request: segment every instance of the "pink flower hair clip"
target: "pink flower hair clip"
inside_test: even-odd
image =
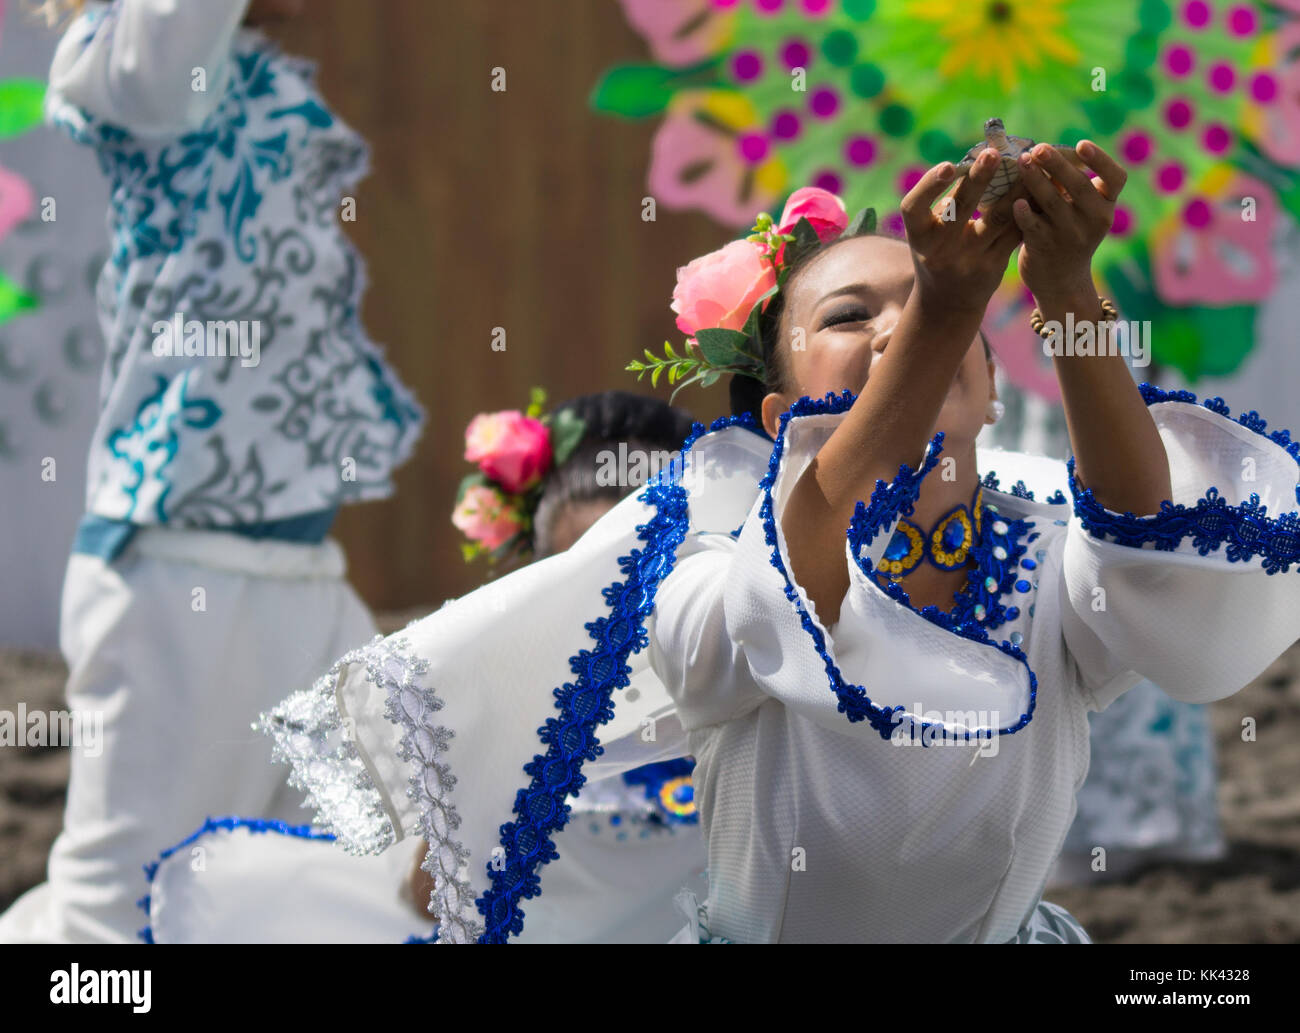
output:
[[[672,396],[692,382],[708,388],[724,374],[740,374],[764,382],[766,370],[759,322],[772,297],[780,291],[793,265],[808,252],[838,238],[875,232],[876,218],[874,208],[863,209],[850,221],[840,197],[818,187],[804,187],[791,194],[778,221],[765,212],[758,214],[750,236],[732,242],[679,268],[671,308],[677,314],[676,325],[687,336],[685,354],[678,354],[666,340],[662,357],[645,349],[645,361],[633,360],[625,369],[637,373],[638,381],[648,372],[653,386],[666,373],[668,383],[677,385]]]
[[[544,415],[545,390],[534,387],[526,411],[510,410],[475,415],[466,428],[464,458],[479,468],[461,480],[451,521],[468,540],[460,546],[466,563],[486,554],[491,563],[512,555],[529,556],[533,549],[533,517],[541,497],[544,475],[567,460],[583,437],[586,423],[567,408]]]

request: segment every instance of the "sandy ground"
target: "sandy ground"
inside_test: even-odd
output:
[[[1149,943],[1240,942],[1300,942],[1300,643],[1238,695],[1213,707],[1220,773],[1219,807],[1229,847],[1226,858],[1211,863],[1157,863],[1108,882],[1049,889],[1047,898],[1071,910],[1097,942]],[[66,748],[0,747],[0,910],[44,876],[46,853],[60,827],[68,766]],[[14,709],[22,699],[31,710],[60,707],[65,671],[59,658],[26,651],[0,650],[0,709]],[[1257,741],[1244,743],[1240,727],[1244,716],[1256,719]],[[386,631],[403,625],[411,613],[380,620]]]

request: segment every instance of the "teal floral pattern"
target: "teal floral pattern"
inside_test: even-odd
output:
[[[52,92],[47,108],[51,120],[93,151],[110,185],[110,253],[95,290],[106,351],[99,420],[89,462],[87,509],[104,517],[199,527],[226,526],[281,519],[391,493],[391,471],[409,456],[423,423],[423,413],[367,336],[358,314],[365,281],[363,260],[340,227],[341,204],[368,168],[365,142],[332,114],[315,88],[311,64],[283,55],[266,37],[245,29],[233,45],[220,100],[201,126],[180,136],[146,138],[105,122]],[[234,321],[259,341],[256,356],[214,348],[195,355],[155,354],[154,326],[177,317],[205,328]],[[85,17],[87,46],[113,30],[115,7]],[[137,424],[162,402],[179,408],[156,427]],[[212,408],[195,417],[196,399]]]

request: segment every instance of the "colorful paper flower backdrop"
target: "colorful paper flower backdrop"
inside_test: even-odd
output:
[[[1127,319],[1153,320],[1155,362],[1178,368],[1187,378],[1232,373],[1250,348],[1256,307],[1276,283],[1271,237],[1280,220],[1300,217],[1300,0],[1267,3],[1191,0],[619,0],[631,25],[645,38],[655,62],[611,67],[592,94],[595,109],[635,118],[662,116],[650,160],[649,189],[666,207],[700,209],[729,227],[743,228],[799,186],[818,185],[842,195],[850,211],[867,204],[890,210],[929,164],[959,158],[980,138],[984,119],[1000,115],[1011,133],[1070,146],[1087,136],[1121,158],[1131,172],[1110,237],[1098,253],[1097,269]],[[1021,313],[1032,306],[1012,271],[990,310],[1013,383],[1053,397],[1056,384]],[[901,233],[897,214],[882,225]]]
[[[45,84],[27,79],[0,79],[0,140],[14,137],[41,123]],[[34,193],[24,178],[0,165],[0,241],[34,210]],[[33,295],[19,287],[0,270],[0,325],[20,312],[35,308],[38,302]],[[0,34],[3,30],[6,7],[4,0],[0,0]]]

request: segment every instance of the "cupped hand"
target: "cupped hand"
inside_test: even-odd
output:
[[[997,201],[977,220],[971,219],[981,197],[999,165],[998,151],[987,147],[977,158],[971,173],[960,180],[952,195],[942,197],[954,178],[954,167],[948,161],[929,169],[901,201],[900,208],[912,253],[918,288],[957,307],[982,309],[1003,279],[1010,256],[1023,238],[1011,210],[1017,191]]]
[[[1081,171],[1052,147],[1041,144],[1020,156],[1020,179],[1029,198],[1015,201],[1012,214],[1025,240],[1019,259],[1020,277],[1042,306],[1044,299],[1092,288],[1091,258],[1113,224],[1115,203],[1128,177],[1123,167],[1095,143],[1084,139],[1074,149],[1087,168]]]

